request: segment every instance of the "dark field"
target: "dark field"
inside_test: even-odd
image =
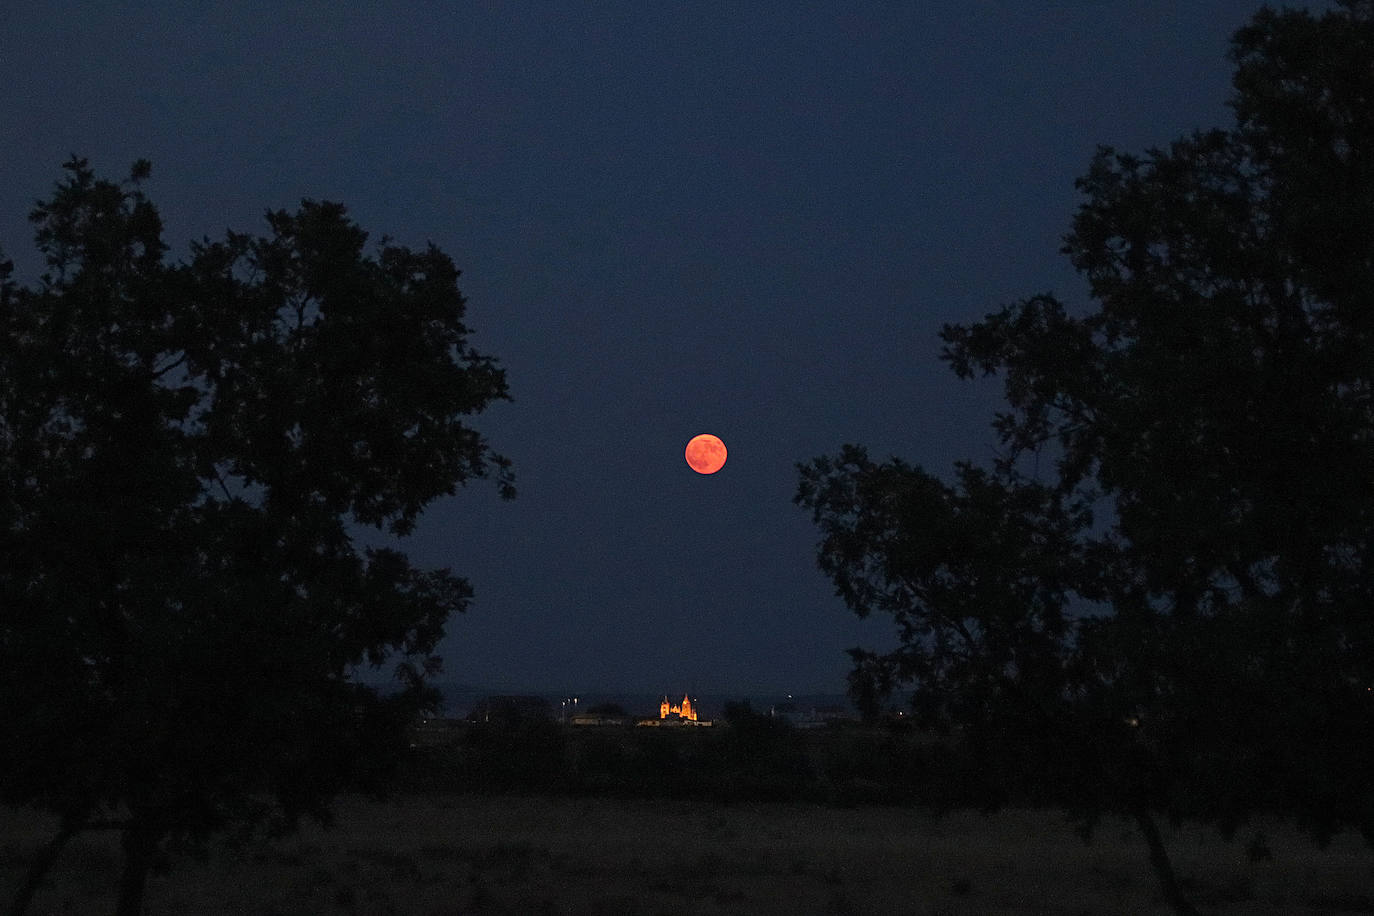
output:
[[[1165,914],[1141,840],[1126,824],[1104,823],[1091,845],[1082,845],[1059,814],[1016,809],[990,816],[960,812],[939,818],[908,807],[840,808],[806,804],[724,804],[687,801],[524,796],[412,795],[387,803],[344,798],[334,830],[309,827],[292,839],[233,850],[218,845],[205,862],[173,855],[169,872],[153,877],[147,902],[150,914],[607,914],[611,916],[686,916],[690,914],[910,914]],[[1171,851],[1193,897],[1208,912],[1231,914],[1374,913],[1374,858],[1356,837],[1344,836],[1321,852],[1282,824],[1265,823],[1274,859],[1252,865],[1239,844],[1225,844],[1212,832],[1186,830],[1169,838]],[[118,859],[114,836],[88,833],[72,841],[34,903],[36,914],[110,912]],[[8,898],[29,852],[52,835],[49,819],[0,808],[0,878]]]

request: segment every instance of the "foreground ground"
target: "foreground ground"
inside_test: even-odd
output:
[[[339,807],[339,823],[329,832],[313,827],[288,840],[215,851],[206,862],[175,857],[149,887],[149,914],[523,914],[581,916],[687,916],[691,914],[892,914],[898,916],[937,914],[1164,914],[1140,838],[1123,823],[1104,823],[1091,845],[1083,846],[1058,814],[1015,810],[988,817],[966,812],[938,818],[915,810],[876,808],[838,809],[804,805],[697,805],[689,802],[520,797],[414,796],[383,804],[348,798]],[[1186,830],[1169,838],[1172,854],[1194,897],[1208,912],[1232,914],[1298,914],[1374,912],[1374,855],[1353,837],[1341,837],[1322,853],[1282,825],[1266,824],[1273,860],[1250,864],[1240,844],[1225,844],[1212,834]],[[37,914],[110,912],[117,865],[114,837],[88,834],[72,842],[36,901]],[[0,892],[10,897],[26,856],[51,834],[49,821],[0,808]]]

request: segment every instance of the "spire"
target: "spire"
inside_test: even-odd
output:
[[[698,715],[692,704],[689,695],[685,694],[681,705],[673,705],[665,694],[660,705],[660,719],[666,719],[670,716],[677,716],[682,719],[693,721],[698,721]]]

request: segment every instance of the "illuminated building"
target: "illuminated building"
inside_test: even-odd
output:
[[[674,715],[683,720],[694,722],[698,721],[698,716],[688,696],[684,695],[681,705],[671,705],[666,695],[660,704],[660,719],[668,719],[670,715]]]

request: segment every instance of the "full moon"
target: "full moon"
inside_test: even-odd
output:
[[[710,434],[701,434],[692,438],[686,446],[685,457],[690,467],[699,474],[711,474],[717,472],[726,463],[727,451],[722,439]]]

